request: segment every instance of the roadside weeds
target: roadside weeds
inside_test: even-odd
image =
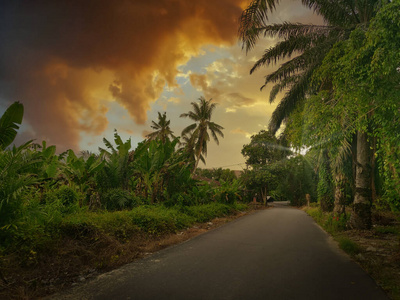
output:
[[[329,218],[332,218],[332,214],[319,212],[318,214],[312,212],[310,208],[305,207],[301,209],[307,213],[326,231],[334,238],[340,248],[344,251],[366,271],[388,295],[391,299],[400,300],[400,226],[399,217],[392,213],[375,211],[373,214],[373,227],[369,230],[355,230],[346,228],[343,230],[332,230],[332,226],[330,226]]]

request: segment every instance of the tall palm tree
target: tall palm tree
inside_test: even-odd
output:
[[[191,163],[196,162],[195,143],[195,137],[193,134],[193,130],[189,132],[187,132],[181,136],[180,141],[180,149],[184,150],[188,155]],[[206,164],[204,156],[201,153],[200,157],[200,161],[201,161],[205,164]]]
[[[218,136],[224,137],[222,130],[225,128],[211,121],[212,113],[216,107],[216,103],[211,103],[212,99],[207,100],[203,97],[199,97],[199,102],[190,102],[194,110],[187,113],[180,114],[180,117],[187,117],[195,122],[187,127],[182,131],[182,136],[186,136],[186,135],[191,133],[194,149],[196,161],[193,171],[194,172],[197,168],[199,161],[202,160],[202,153],[205,157],[207,154],[207,144],[210,140],[210,136],[209,132],[210,130],[211,135],[216,143],[219,144]]]
[[[151,128],[155,130],[155,131],[147,135],[146,137],[150,140],[160,139],[163,143],[170,137],[172,138],[170,139],[174,139],[175,137],[169,126],[170,124],[170,120],[167,120],[165,111],[162,115],[159,111],[158,113],[158,122],[152,121],[152,123]]]
[[[366,26],[376,12],[377,6],[386,0],[349,1],[345,0],[330,1],[326,0],[302,0],[303,4],[311,9],[323,18],[325,25],[319,25],[285,22],[281,24],[268,24],[268,14],[274,11],[280,0],[253,0],[243,12],[240,19],[239,35],[243,46],[247,51],[251,50],[256,44],[260,36],[278,37],[283,40],[267,50],[253,66],[251,73],[262,66],[273,64],[280,60],[289,59],[276,70],[265,77],[265,84],[260,88],[262,89],[269,83],[275,83],[271,91],[269,101],[274,102],[278,93],[282,91],[287,91],[273,113],[269,126],[269,130],[274,133],[278,130],[281,125],[294,109],[300,100],[304,99],[307,95],[316,92],[321,86],[311,86],[313,72],[321,65],[324,58],[335,43],[349,38],[351,32],[358,26]]]
[[[284,59],[291,59],[284,63],[275,71],[265,77],[265,83],[261,89],[268,83],[275,83],[270,94],[270,102],[274,101],[278,92],[287,91],[273,113],[269,126],[270,131],[275,133],[290,115],[298,104],[308,95],[313,94],[322,89],[331,89],[331,83],[329,79],[318,86],[312,85],[312,76],[315,70],[321,65],[323,60],[337,42],[349,39],[351,33],[356,27],[367,28],[369,22],[375,15],[379,7],[389,0],[369,0],[363,1],[341,0],[302,0],[303,4],[313,10],[323,18],[325,25],[314,25],[285,22],[281,24],[268,24],[268,14],[275,10],[279,0],[253,0],[243,12],[240,21],[239,35],[244,48],[248,51],[253,48],[261,35],[283,39],[272,47],[266,50],[264,54],[254,65],[251,72],[262,66],[271,64]],[[355,227],[370,228],[370,203],[371,195],[366,196],[366,188],[371,182],[368,170],[369,159],[368,152],[369,146],[366,132],[357,131],[357,169],[355,183],[354,209],[351,219]]]

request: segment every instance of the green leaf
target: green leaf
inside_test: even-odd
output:
[[[10,106],[8,108],[0,119],[0,149],[3,149],[10,145],[14,140],[16,136],[19,126],[22,122],[24,112],[24,108],[22,104],[18,102],[15,102]]]

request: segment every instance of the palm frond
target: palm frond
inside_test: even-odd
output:
[[[260,32],[257,31],[257,28],[265,26],[268,19],[268,13],[274,10],[276,6],[279,2],[279,0],[253,0],[247,8],[243,11],[241,16],[239,20],[240,24],[238,35],[242,43],[242,47],[248,51],[254,47],[259,37]]]
[[[297,81],[285,95],[273,113],[269,125],[269,129],[273,134],[278,130],[282,123],[290,114],[295,108],[297,103],[305,97],[309,83],[314,70],[314,66],[310,66],[310,67]]]
[[[305,36],[293,37],[278,43],[274,46],[266,50],[260,59],[255,63],[250,72],[251,74],[260,67],[265,65],[269,65],[283,59],[287,58],[291,58],[293,54],[297,54],[301,53],[310,48],[314,47],[317,43],[321,43],[323,39],[327,38],[324,36],[317,36],[303,35]]]
[[[185,136],[193,131],[197,126],[197,124],[193,123],[195,124],[192,124],[183,129],[182,134],[180,135]]]

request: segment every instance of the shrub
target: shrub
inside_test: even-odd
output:
[[[143,206],[135,208],[129,212],[129,215],[132,219],[134,224],[135,224],[143,230],[151,234],[160,235],[166,233],[171,233],[176,231],[176,230],[184,228],[192,224],[194,220],[186,214],[182,214],[179,210],[171,208],[167,208],[163,206]]]
[[[134,203],[130,193],[127,191],[120,188],[114,188],[108,190],[101,195],[100,199],[102,206],[106,209],[110,211],[120,210],[134,207]],[[135,201],[137,201],[137,198],[135,198]]]
[[[330,233],[334,233],[345,230],[347,226],[346,225],[348,221],[349,217],[349,216],[344,215],[336,216],[333,214],[327,214],[323,225],[324,229]]]
[[[348,238],[344,237],[340,237],[338,240],[339,246],[341,249],[350,255],[355,255],[359,253],[360,251],[360,247],[359,245]]]
[[[67,186],[61,186],[55,193],[55,195],[61,202],[64,206],[69,206],[78,202],[79,200],[79,195],[76,191],[76,190],[71,187]]]
[[[197,222],[205,222],[210,220],[214,218],[224,216],[229,214],[234,210],[232,207],[225,204],[217,203],[209,203],[211,204],[207,204],[198,206],[189,207],[186,209],[186,213],[190,216],[194,217]]]

